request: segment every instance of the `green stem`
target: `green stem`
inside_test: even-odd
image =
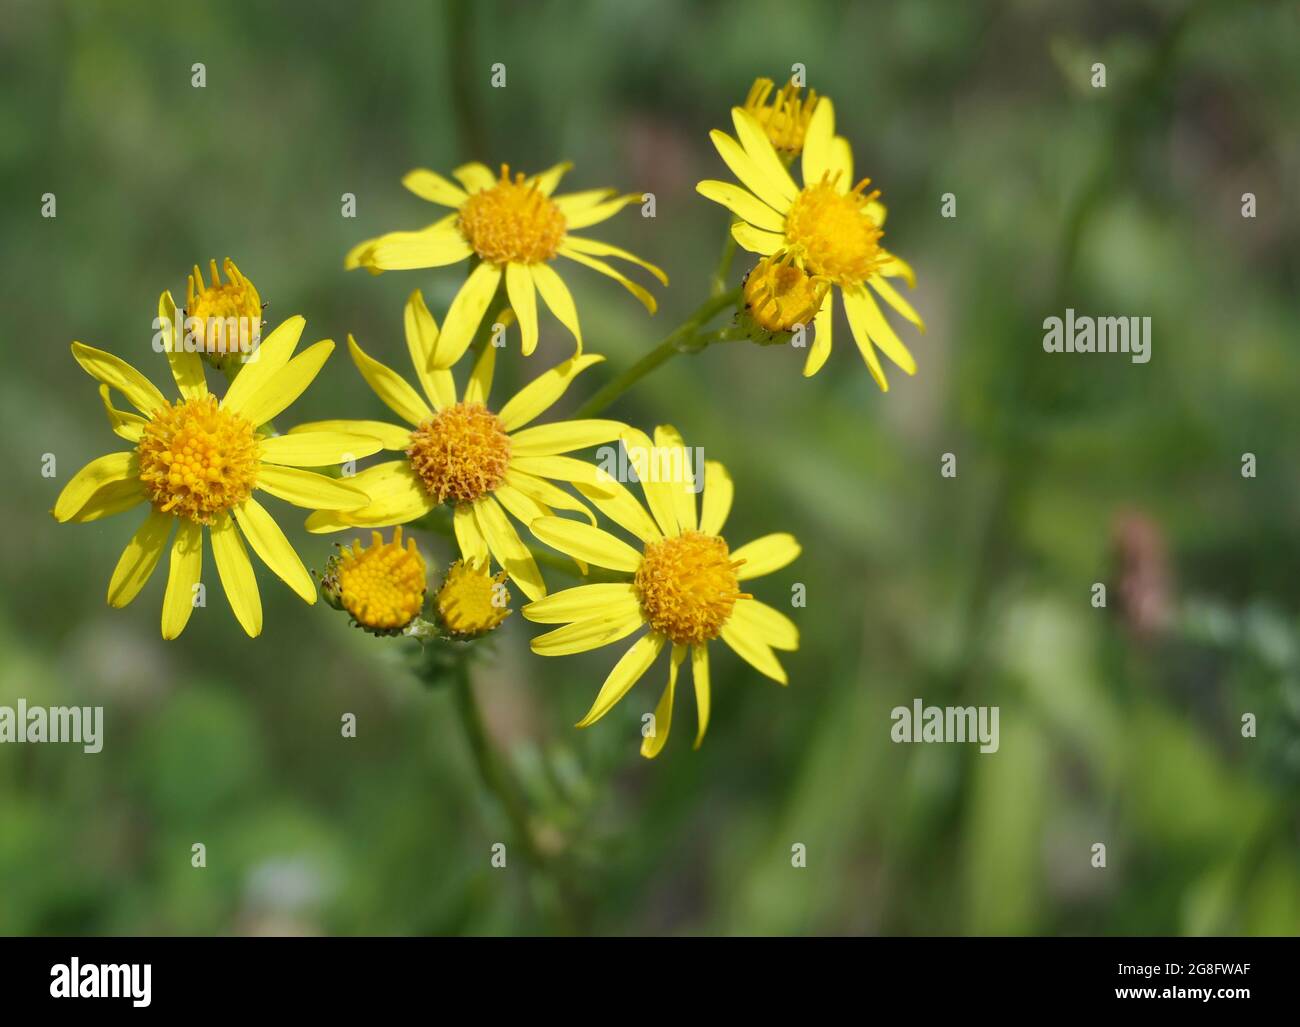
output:
[[[711,280],[710,292],[712,296],[720,296],[726,291],[727,281],[737,248],[737,243],[730,230],[728,230],[722,253]]]
[[[678,354],[685,352],[698,352],[715,339],[700,335],[699,330],[704,324],[725,309],[735,306],[740,298],[740,289],[736,288],[711,297],[699,306],[693,314],[636,363],[596,392],[574,415],[577,419],[590,418],[601,412],[641,379]]]

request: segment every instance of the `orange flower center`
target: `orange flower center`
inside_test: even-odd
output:
[[[217,399],[209,395],[198,399],[182,400],[159,407],[145,426],[138,447],[139,477],[156,509],[203,524],[212,524],[220,515],[247,499],[255,486],[259,452],[258,438],[251,422],[241,416],[220,409]]]
[[[690,530],[678,536],[646,544],[643,561],[635,576],[634,587],[645,617],[651,628],[676,644],[700,644],[717,637],[730,616],[736,600],[749,596],[738,591],[738,580],[725,539]]]
[[[509,461],[511,444],[499,418],[482,404],[462,402],[443,409],[431,419],[422,423],[412,434],[406,453],[412,467],[422,480],[429,493],[439,502],[470,502],[502,485]]]
[[[527,184],[522,172],[510,179],[508,166],[503,165],[500,180],[491,188],[472,194],[461,208],[459,218],[460,229],[468,243],[482,259],[495,264],[534,264],[552,260],[565,236],[566,220],[559,207],[534,184]]]
[[[786,235],[792,247],[797,250],[804,264],[813,274],[823,276],[845,286],[864,281],[874,273],[882,257],[879,241],[883,233],[876,221],[867,214],[867,204],[879,197],[879,190],[863,193],[869,179],[863,179],[852,191],[842,194],[835,189],[834,179],[824,176],[821,182],[804,188],[795,199],[786,217]]]

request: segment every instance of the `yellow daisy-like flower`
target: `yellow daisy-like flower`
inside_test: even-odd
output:
[[[455,561],[449,568],[434,601],[438,621],[447,633],[461,640],[478,638],[496,629],[511,613],[508,590],[505,586],[506,571],[492,575],[487,565],[477,565],[463,561]]]
[[[326,339],[293,356],[306,321],[292,316],[269,335],[220,400],[208,392],[200,356],[179,347],[177,313],[169,292],[160,298],[159,317],[171,342],[165,349],[180,396],[171,402],[140,372],[114,355],[74,341],[71,351],[80,365],[101,384],[100,393],[113,431],[136,447],[94,459],[74,476],[60,493],[52,512],[59,522],[88,522],[147,503],[151,510],[118,561],[108,588],[108,604],[120,608],[132,601],[150,578],[176,526],[162,613],[162,635],[169,640],[181,634],[192,613],[194,588],[201,580],[204,528],[208,530],[219,577],[236,619],[251,637],[261,633],[261,599],[243,539],[276,574],[308,603],[316,602],[316,586],[285,536],[253,494],[256,489],[309,509],[359,507],[370,498],[355,486],[306,470],[377,452],[380,446],[370,435],[323,431],[266,438],[258,429],[282,412],[310,385],[334,346]],[[109,389],[119,390],[140,413],[113,408]]]
[[[768,78],[758,78],[753,84],[743,106],[759,123],[778,152],[787,163],[802,151],[807,130],[819,98],[814,90],[810,90],[805,98],[800,96],[801,88],[791,81],[773,94],[775,82]]]
[[[600,258],[613,256],[645,268],[665,286],[669,280],[661,269],[618,247],[569,233],[603,222],[631,203],[641,201],[639,194],[617,195],[613,189],[594,189],[555,197],[551,196],[571,163],[562,163],[529,178],[518,172],[513,178],[504,164],[498,178],[482,163],[469,163],[452,171],[458,185],[428,169],[415,169],[402,178],[403,185],[422,199],[455,209],[453,213],[422,230],[390,233],[361,243],[346,255],[346,268],[365,267],[375,272],[445,266],[476,257],[478,262],[447,311],[436,369],[447,369],[466,351],[503,278],[509,301],[521,325],[523,355],[531,355],[538,339],[537,294],[575,338],[579,354],[583,346],[578,316],[571,293],[550,263],[560,255],[615,279],[654,313],[657,303],[650,293]]]
[[[897,312],[924,332],[922,318],[886,279],[901,276],[913,287],[914,272],[902,259],[885,250],[880,242],[885,215],[878,191],[865,192],[869,178],[852,187],[853,155],[846,140],[834,135],[834,109],[829,98],[819,98],[806,130],[801,162],[803,186],[797,186],[761,124],[751,113],[739,107],[732,110],[738,140],[716,129],[710,136],[723,160],[745,188],[713,179],[697,183],[697,191],[730,210],[741,219],[731,227],[733,236],[744,249],[765,256],[788,250],[801,268],[838,286],[855,341],[875,381],[885,392],[889,388],[874,347],[878,347],[907,374],[915,374],[915,360],[885,318],[872,293],[872,289]],[[832,334],[832,290],[827,293],[815,317],[815,337],[802,372],[807,376],[815,375],[830,354]]]
[[[760,672],[784,685],[788,679],[773,650],[796,650],[799,630],[787,616],[740,590],[741,583],[783,568],[797,557],[801,548],[791,534],[769,534],[732,551],[721,532],[732,503],[733,485],[723,465],[706,460],[702,501],[698,516],[689,470],[681,482],[655,470],[655,453],[660,467],[690,468],[683,441],[675,429],[663,425],[656,430],[654,447],[643,433],[631,429],[622,435],[648,503],[649,513],[626,488],[607,478],[599,487],[581,489],[595,507],[641,542],[641,551],[608,532],[573,520],[547,516],[532,523],[535,536],[575,559],[630,575],[627,582],[590,584],[561,591],[522,608],[526,620],[563,626],[532,639],[531,648],[540,655],[555,656],[587,651],[618,641],[644,626],[649,630],[620,657],[579,726],[588,727],[606,714],[648,670],[664,647],[671,647],[668,683],[655,711],[655,731],[642,741],[642,756],[656,757],[668,739],[679,667],[690,652],[698,718],[697,749],[708,725],[710,703],[708,642],[719,638]]]
[[[390,542],[385,543],[379,531],[373,531],[371,545],[365,548],[358,539],[350,547],[344,547],[328,563],[325,586],[340,607],[348,612],[359,626],[378,634],[397,634],[409,625],[422,610],[427,589],[426,565],[411,537],[402,546],[402,528],[397,526]]]
[[[525,525],[557,508],[579,512],[595,523],[588,508],[548,480],[594,484],[600,472],[595,466],[562,454],[616,440],[625,425],[609,420],[575,420],[526,427],[560,398],[580,372],[605,358],[597,355],[577,355],[535,378],[497,410],[488,405],[497,347],[485,346],[460,396],[450,370],[437,370],[444,337],[417,289],[407,302],[405,322],[407,342],[423,396],[396,372],[365,354],[350,335],[350,352],[363,377],[382,401],[407,424],[348,420],[316,421],[293,430],[372,433],[385,449],[402,452],[402,457],[361,470],[351,481],[371,495],[372,503],[358,510],[321,510],[306,519],[310,532],[331,532],[353,526],[378,527],[415,521],[442,503],[453,504],[455,535],[463,558],[476,565],[485,564],[490,554],[531,599],[547,594],[534,558],[507,517],[507,512]]]

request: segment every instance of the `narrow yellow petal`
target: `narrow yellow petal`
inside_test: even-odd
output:
[[[761,638],[771,648],[792,651],[799,647],[799,631],[794,622],[784,614],[772,607],[755,599],[738,599],[733,607],[731,618],[742,631]]]
[[[273,573],[309,604],[315,604],[318,591],[313,580],[287,538],[266,509],[250,496],[233,510],[235,519],[252,549]]]
[[[109,605],[119,608],[126,606],[135,598],[150,578],[161,557],[177,518],[152,509],[149,514],[134,535],[121,555],[109,583],[107,597]]]
[[[595,419],[554,422],[527,428],[511,434],[511,454],[519,456],[545,456],[570,452],[588,447],[616,441],[627,426],[618,421]]]
[[[507,571],[510,577],[530,599],[540,599],[546,595],[546,587],[531,553],[507,518],[503,509],[490,494],[474,501],[473,508],[476,523],[487,542],[488,547],[498,564]]]
[[[801,547],[793,535],[786,533],[772,533],[752,541],[732,551],[731,558],[733,562],[742,561],[737,570],[737,580],[744,581],[775,572],[793,562],[801,554]]]
[[[630,204],[643,202],[643,194],[633,193],[618,196],[593,204],[585,205],[575,209],[562,207],[566,220],[566,229],[570,231],[589,227],[606,221]]]
[[[578,374],[595,364],[603,361],[604,357],[594,354],[574,356],[540,375],[524,387],[501,408],[498,415],[506,432],[513,432],[530,422],[554,404],[564,393]]]
[[[552,512],[543,504],[508,484],[503,483],[492,491],[492,496],[498,501],[508,514],[521,524],[528,525],[534,520],[543,517],[552,516]]]
[[[618,702],[645,673],[660,653],[665,643],[663,636],[650,632],[643,636],[626,651],[609,674],[589,711],[576,726],[587,727],[599,720]]]
[[[194,586],[200,583],[202,568],[202,527],[186,518],[176,518],[178,529],[172,545],[169,563],[169,574],[162,607],[161,629],[163,638],[169,640],[178,637],[184,629],[194,609]]]
[[[657,757],[666,743],[670,732],[676,683],[680,666],[686,653],[686,646],[674,645],[671,650],[668,682],[654,713],[654,729],[651,734],[644,736],[640,751],[642,756],[649,759]]]
[[[814,338],[805,362],[803,376],[810,377],[816,374],[821,368],[830,354],[832,346],[834,290],[828,290],[814,319]]]
[[[133,476],[106,484],[97,489],[87,502],[68,520],[73,523],[89,523],[131,509],[148,500],[148,496],[140,480]]]
[[[565,247],[594,256],[609,256],[629,261],[650,272],[665,287],[670,283],[667,274],[655,264],[649,262],[622,248],[589,238],[566,235],[564,242]]]
[[[135,478],[138,470],[135,451],[123,451],[107,454],[93,460],[78,471],[69,481],[57,498],[52,512],[57,521],[65,522],[73,518],[92,498],[100,489],[118,482]]]
[[[449,370],[435,370],[436,356],[440,333],[436,322],[426,304],[420,290],[416,288],[409,297],[404,312],[405,335],[413,366],[429,400],[436,411],[456,403],[456,392],[453,378]]]
[[[750,252],[765,256],[769,256],[788,245],[784,235],[758,229],[744,222],[735,222],[731,228],[732,236],[741,247]]]
[[[479,264],[460,288],[446,315],[434,360],[434,368],[439,369],[448,368],[455,364],[469,347],[487,309],[496,293],[502,274],[502,268],[486,261]]]
[[[818,100],[806,132],[802,156],[802,174],[805,185],[813,186],[821,182],[824,176],[832,171],[832,156],[834,133],[834,111],[830,99],[823,96]],[[840,181],[836,184],[843,193],[852,184]]]
[[[519,322],[521,334],[521,351],[523,356],[529,356],[534,352],[538,339],[538,325],[536,291],[533,277],[529,269],[523,265],[513,263],[507,266],[505,278],[509,302]]]
[[[734,620],[729,620],[722,628],[720,634],[723,641],[744,660],[764,675],[784,685],[788,684],[788,678],[782,666],[770,647],[756,634],[740,625]]]
[[[494,376],[497,347],[488,342],[483,348],[477,359],[464,393],[463,399],[464,403],[477,403],[487,405]]]
[[[926,328],[920,316],[906,299],[894,289],[888,281],[880,275],[874,275],[868,280],[871,285],[894,310],[924,333]]]
[[[787,197],[778,185],[768,180],[752,159],[735,139],[720,130],[712,130],[709,135],[720,156],[740,182],[759,199],[781,214],[787,213],[791,205],[791,198]]]
[[[355,264],[383,271],[420,269],[441,267],[457,263],[470,257],[474,251],[454,224],[440,222],[432,226],[416,231],[400,231],[387,233],[369,241],[366,249],[355,257]]]
[[[667,460],[671,480],[667,482],[672,499],[675,518],[681,531],[695,531],[697,527],[695,473],[688,450],[680,433],[671,425],[660,425],[655,430],[655,449],[662,455],[669,455]]]
[[[680,534],[680,528],[672,485],[664,479],[663,462],[649,437],[637,429],[630,428],[621,435],[629,462],[635,471],[650,511],[663,534],[671,538]]]
[[[510,467],[528,474],[547,479],[576,483],[586,483],[600,488],[608,481],[609,475],[599,467],[581,460],[561,455],[540,457],[536,456],[517,456],[511,458]]]
[[[402,185],[417,196],[430,202],[449,207],[458,208],[468,199],[468,194],[462,189],[442,176],[428,169],[419,168],[407,173],[402,179]]]
[[[462,559],[477,566],[486,566],[489,556],[489,551],[487,542],[474,517],[473,503],[457,503],[454,509],[453,522],[454,533]]]
[[[465,188],[471,194],[494,186],[497,180],[490,169],[485,165],[479,162],[470,162],[453,169],[452,174]]]
[[[558,517],[546,517],[535,520],[529,528],[539,540],[576,559],[614,570],[633,573],[641,566],[642,555],[626,543],[601,529],[571,519]]]
[[[530,647],[534,653],[544,656],[561,656],[590,651],[623,639],[641,627],[644,622],[639,609],[618,618],[600,616],[571,623],[538,636],[531,640]]]
[[[699,529],[703,534],[718,535],[724,526],[733,501],[734,485],[725,467],[717,461],[705,461],[705,480]]]
[[[851,300],[852,293],[845,291],[844,296],[845,311],[849,321],[851,333],[870,372],[882,392],[888,392],[889,385],[872,343],[867,320],[863,306]]]
[[[536,623],[559,624],[601,618],[623,621],[628,615],[639,615],[639,601],[633,586],[629,583],[602,583],[581,585],[550,594],[546,598],[527,604],[521,611],[525,619]]]
[[[71,348],[74,357],[86,372],[100,382],[120,391],[129,402],[145,415],[150,415],[166,403],[165,397],[146,377],[126,362],[113,355],[78,342],[73,342]]]
[[[258,637],[262,628],[262,606],[253,568],[234,522],[228,513],[220,517],[211,527],[211,537],[214,559],[220,580],[233,614],[250,637]]]
[[[739,142],[757,170],[787,203],[794,200],[800,190],[777,154],[767,133],[755,117],[749,112],[740,107],[732,107],[733,122]],[[818,102],[817,111],[829,106],[824,97]]]
[[[582,502],[563,490],[542,479],[518,470],[513,467],[508,467],[504,482],[547,508],[578,512],[592,524],[596,523],[595,516]]]
[[[349,483],[296,467],[284,467],[271,464],[262,464],[258,466],[256,487],[297,506],[315,510],[354,510],[366,506],[371,498],[360,489]]]
[[[380,527],[407,523],[425,515],[437,504],[405,459],[372,466],[348,479],[349,484],[365,493],[369,498],[369,504],[335,513],[322,508],[308,518],[306,524],[309,531],[316,533],[334,531],[346,526]]]
[[[664,536],[656,522],[629,490],[617,481],[607,476],[596,485],[579,482],[573,486],[604,515],[644,543],[660,541]]]
[[[187,399],[200,398],[208,393],[201,358],[197,352],[186,352],[181,343],[180,320],[175,302],[169,291],[164,291],[160,296],[158,313],[159,327],[164,336],[164,348],[176,383],[181,394]]]
[[[532,176],[527,180],[527,184],[536,186],[543,196],[551,196],[557,186],[567,172],[572,169],[572,162],[565,162],[559,163],[536,175]]]
[[[748,223],[760,229],[772,232],[784,233],[785,218],[750,192],[733,184],[715,180],[705,180],[697,183],[696,192],[723,206]]]
[[[611,188],[598,188],[552,197],[552,201],[566,217],[566,223],[570,216],[593,207],[614,196],[617,191]],[[630,197],[624,202],[631,202],[638,197]]]
[[[262,460],[270,463],[306,467],[319,467],[339,465],[371,455],[384,448],[380,439],[365,434],[324,431],[298,432],[265,439],[261,442],[260,455]]]
[[[287,319],[274,329],[245,359],[238,373],[224,395],[221,405],[223,409],[240,414],[247,401],[288,364],[300,339],[306,323],[303,317],[296,315]]]
[[[331,419],[304,423],[291,427],[286,434],[290,436],[306,433],[324,432],[368,436],[380,442],[382,449],[403,451],[409,447],[412,433],[410,427],[372,420]]]
[[[582,353],[582,337],[576,308],[571,294],[561,278],[549,265],[540,263],[529,266],[535,286],[549,309],[562,324],[569,330],[576,340],[575,356]]]
[[[847,193],[852,187],[854,183],[853,175],[854,163],[852,151],[848,140],[841,136],[837,136],[831,141],[828,159],[828,169],[836,181],[838,189],[841,193]],[[809,181],[805,176],[805,182]]]
[[[643,304],[649,313],[654,314],[657,309],[657,302],[649,291],[633,281],[606,262],[583,253],[566,245],[562,245],[558,251],[560,255],[590,268],[616,281],[621,285]]]
[[[433,411],[414,389],[392,369],[367,355],[350,333],[348,337],[349,350],[355,364],[363,377],[383,402],[395,413],[412,425],[417,426],[433,416]]]
[[[120,437],[132,442],[138,442],[143,434],[144,427],[148,423],[148,419],[140,415],[113,407],[109,385],[100,384],[98,391],[102,401],[112,430]]]
[[[239,413],[255,425],[262,425],[271,421],[298,399],[314,380],[333,351],[334,345],[333,340],[321,340],[296,356],[277,372],[241,405]]]
[[[857,338],[858,333],[864,329],[870,338],[870,342],[879,347],[889,358],[909,375],[915,374],[917,366],[910,352],[885,319],[876,302],[865,286],[857,289],[845,292],[844,299],[850,325],[853,329],[860,348],[864,348],[862,340]]]
[[[709,659],[706,645],[692,645],[691,657],[692,663],[692,673],[697,709],[697,734],[693,748],[698,749],[702,743],[709,723],[711,700],[709,670]]]

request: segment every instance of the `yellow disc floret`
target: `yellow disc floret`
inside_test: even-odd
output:
[[[260,444],[253,425],[245,418],[220,409],[217,399],[210,395],[195,399],[181,400],[160,407],[145,425],[137,448],[140,479],[156,509],[203,524],[211,524],[219,515],[247,499],[255,486]]]
[[[260,338],[263,306],[253,283],[242,275],[232,261],[228,258],[222,263],[227,280],[224,284],[220,281],[216,260],[210,261],[211,285],[205,285],[201,271],[196,264],[188,279],[185,314],[188,330],[192,332],[201,353],[210,354],[247,353]]]
[[[818,99],[815,90],[810,90],[805,98],[800,96],[801,88],[790,81],[773,95],[774,83],[771,79],[761,78],[754,81],[743,107],[758,120],[775,148],[787,161],[802,151],[807,129]]]
[[[512,611],[509,607],[510,594],[505,584],[507,575],[504,570],[493,576],[483,567],[477,567],[463,561],[456,561],[449,568],[435,599],[438,616],[444,628],[451,634],[465,639],[478,637],[497,628]]]
[[[552,260],[565,236],[566,220],[559,207],[534,184],[527,183],[522,172],[510,179],[508,166],[503,165],[500,180],[492,187],[472,194],[460,209],[459,227],[466,240],[482,259],[495,264],[533,264]]]
[[[818,183],[804,188],[795,199],[786,217],[786,237],[809,271],[844,285],[862,282],[875,272],[881,259],[880,239],[883,233],[879,225],[867,212],[867,206],[879,196],[879,190],[863,193],[870,180],[864,179],[851,191],[843,194],[836,189],[834,180],[828,176]]]
[[[413,469],[421,479],[429,493],[439,502],[470,502],[495,489],[502,483],[509,463],[511,444],[499,418],[482,404],[462,402],[445,408],[419,426],[412,434],[406,453]]]
[[[745,280],[742,291],[745,304],[749,314],[760,327],[770,332],[789,332],[797,325],[809,325],[821,306],[830,285],[829,280],[812,277],[793,262],[793,252],[787,251],[783,256],[777,255],[761,259]]]
[[[635,576],[634,587],[646,619],[652,629],[676,644],[700,644],[717,637],[730,616],[736,600],[749,597],[738,590],[736,568],[724,539],[694,531],[689,531],[677,536],[646,544],[642,563]]]
[[[402,528],[397,526],[390,542],[385,544],[379,531],[372,532],[372,545],[364,549],[358,540],[348,549],[342,550],[333,572],[340,604],[360,626],[374,631],[396,631],[406,627],[419,613],[423,606],[426,589],[426,567],[413,539],[407,539],[406,548],[402,547]]]

